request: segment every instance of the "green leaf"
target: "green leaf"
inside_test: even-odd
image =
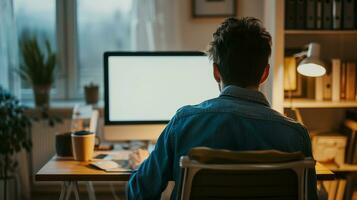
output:
[[[44,51],[41,50],[39,42],[36,36],[32,36],[27,33],[22,35],[20,42],[20,47],[22,58],[22,62],[19,68],[18,73],[22,80],[26,81],[30,83],[34,86],[39,85],[41,86],[46,85],[51,85],[54,81],[55,76],[54,76],[56,65],[56,54],[52,50],[49,40],[46,38],[42,39],[44,40],[45,47]]]

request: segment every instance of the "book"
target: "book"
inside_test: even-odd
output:
[[[318,3],[314,0],[307,0],[306,5],[306,28],[309,29],[315,29],[316,27],[316,3]]]
[[[330,67],[326,67],[328,68],[325,75],[323,77],[322,75],[323,89],[323,100],[331,100],[332,98],[332,76]]]
[[[353,29],[355,25],[355,15],[354,8],[355,10],[354,3],[355,5],[354,0],[343,0],[343,29]]]
[[[332,88],[331,86],[332,94],[332,101],[339,101],[340,99],[340,79],[341,73],[340,75],[341,67],[341,60],[339,59],[332,59]]]
[[[305,11],[306,6],[305,4],[305,0],[296,0],[296,27],[294,28],[300,29],[304,29],[305,27],[306,9]]]
[[[285,92],[286,90],[290,91],[293,90],[297,90],[297,74],[296,70],[297,66],[296,65],[296,61],[295,57],[291,56],[292,57],[285,57],[284,60],[284,88]]]
[[[323,0],[323,3],[322,8],[323,6],[322,13],[323,17],[322,18],[322,28],[325,29],[332,29],[332,0]]]
[[[294,29],[296,25],[296,0],[286,0],[285,3],[285,29]]]
[[[316,83],[316,78],[312,77],[307,77],[300,75],[299,76],[301,77],[306,80],[305,81],[306,84],[304,89],[306,90],[305,96],[306,94],[306,98],[310,99],[314,99],[316,95],[315,92],[316,87],[314,87]]]
[[[345,62],[341,62],[340,81],[340,99],[346,99],[346,64]]]
[[[347,62],[346,67],[346,99],[349,100],[355,100],[356,92],[356,66],[354,62]]]
[[[316,5],[316,28],[318,29],[322,29],[322,0],[317,0]]]
[[[320,101],[324,100],[323,99],[323,78],[321,77],[316,77],[315,82],[315,100]]]
[[[342,14],[341,12],[341,8],[342,4],[341,1],[343,0],[333,0],[333,15],[332,13],[333,17],[333,29],[341,29],[341,17],[342,19],[341,15]]]

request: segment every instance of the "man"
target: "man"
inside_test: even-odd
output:
[[[201,146],[238,151],[251,150],[264,150],[273,149],[288,152],[302,151],[308,158],[312,156],[310,139],[307,131],[302,125],[283,116],[279,113],[271,109],[268,102],[262,93],[258,90],[260,85],[267,79],[269,72],[269,66],[268,62],[271,52],[271,36],[256,18],[229,18],[224,21],[213,35],[213,40],[210,44],[208,54],[213,61],[213,75],[219,86],[221,93],[219,97],[194,106],[186,106],[178,110],[158,139],[155,149],[131,177],[128,187],[128,193],[129,199],[159,199],[169,180],[178,181],[180,171],[179,162],[180,157],[187,154],[194,147]],[[316,173],[312,169],[309,175],[309,199],[316,199]],[[170,198],[175,199],[177,192],[177,183]],[[141,152],[134,157],[134,161],[140,161]]]

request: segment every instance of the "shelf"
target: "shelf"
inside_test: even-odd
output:
[[[317,34],[331,34],[329,35],[336,34],[357,34],[357,30],[285,30],[285,34],[288,35],[300,35]]]
[[[344,100],[333,102],[335,101],[317,101],[313,99],[293,99],[291,103],[290,100],[286,99],[285,98],[284,104],[284,108],[289,108],[293,107],[298,108],[346,108],[357,107],[357,101],[344,101]]]
[[[337,166],[334,164],[324,164],[323,162],[323,166],[324,166],[330,170],[336,173],[337,172],[357,172],[357,165],[346,164],[340,165],[342,166]]]

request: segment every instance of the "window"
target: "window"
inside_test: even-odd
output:
[[[131,50],[131,19],[130,15],[132,4],[132,0],[101,0],[100,2],[91,0],[77,0],[77,15],[78,51],[78,66],[79,64],[78,73],[79,82],[78,84],[80,93],[83,93],[83,86],[92,82],[99,85],[103,93],[103,52],[108,51]]]
[[[159,26],[158,22],[154,23],[156,14],[154,1],[147,1],[143,4],[138,5],[139,2],[134,0],[103,0],[99,1],[87,0],[14,0],[14,10],[18,34],[20,37],[24,31],[29,32],[36,35],[40,42],[45,38],[49,39],[53,48],[57,53],[57,57],[59,61],[57,68],[57,75],[51,97],[53,99],[74,99],[83,97],[83,86],[90,83],[94,83],[99,85],[101,93],[103,93],[103,53],[107,51],[122,51],[156,49],[154,37],[160,35],[153,33]],[[29,84],[22,83],[22,98],[32,98],[32,91]],[[151,47],[149,48],[137,49],[138,43],[140,47]],[[164,21],[162,15],[161,17],[159,21]],[[164,39],[160,37],[160,42]]]
[[[22,33],[27,32],[33,35],[36,35],[40,43],[46,37],[50,42],[52,47],[56,52],[56,33],[55,29],[56,23],[55,14],[55,10],[56,0],[45,0],[47,1],[39,0],[14,0],[14,12],[16,20],[16,25],[19,39],[21,39]],[[22,82],[22,98],[32,98],[32,90],[30,89],[30,85],[23,81]]]

